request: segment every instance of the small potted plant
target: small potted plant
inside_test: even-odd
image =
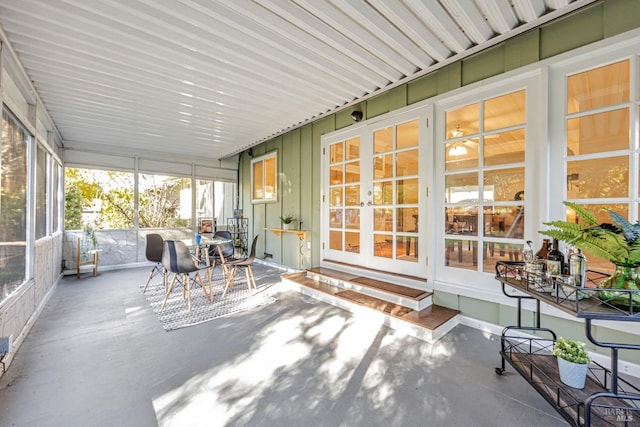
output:
[[[282,223],[282,228],[286,230],[288,229],[292,229],[293,227],[293,223],[295,220],[295,216],[292,214],[287,214],[279,217]]]
[[[585,348],[585,344],[568,338],[559,337],[555,342],[552,354],[557,357],[558,367],[561,381],[568,386],[579,389],[584,388],[589,364],[591,359]]]

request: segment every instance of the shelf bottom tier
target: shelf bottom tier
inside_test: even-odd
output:
[[[509,352],[503,352],[502,355],[506,361],[532,385],[565,419],[575,425],[582,426],[585,422],[585,401],[594,394],[607,392],[605,385],[610,378],[610,372],[592,362],[584,389],[577,389],[564,385],[560,379],[556,358],[548,354],[540,354]],[[640,426],[640,410],[638,406],[640,401],[613,397],[603,397],[596,399],[591,409],[591,426]],[[639,394],[636,399],[640,399]]]

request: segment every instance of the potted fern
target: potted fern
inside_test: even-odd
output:
[[[585,344],[571,339],[559,337],[555,342],[552,354],[557,357],[558,367],[561,381],[568,386],[580,389],[584,388],[589,364],[591,359],[585,348]]]
[[[287,214],[285,215],[279,216],[280,219],[282,223],[282,228],[286,230],[288,229],[292,229],[293,227],[293,223],[295,220],[295,216],[292,214]]]
[[[610,261],[615,265],[615,271],[611,276],[599,283],[598,287],[604,289],[597,295],[603,300],[610,304],[621,306],[640,308],[640,292],[627,292],[640,290],[640,222],[632,224],[623,216],[612,210],[607,211],[612,223],[598,223],[595,215],[580,205],[570,202],[563,202],[566,206],[574,210],[581,223],[560,220],[543,223],[550,228],[539,233],[567,243],[592,255],[600,257]]]

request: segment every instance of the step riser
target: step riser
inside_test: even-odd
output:
[[[460,323],[460,315],[456,315],[435,329],[431,330],[402,320],[385,314],[376,310],[353,303],[349,301],[308,287],[291,280],[283,278],[283,283],[287,284],[289,288],[302,294],[345,310],[355,313],[366,313],[372,321],[378,319],[380,323],[393,329],[426,342],[433,343],[439,339]]]
[[[419,300],[408,299],[397,295],[393,295],[383,291],[360,285],[341,279],[327,276],[313,272],[307,270],[307,277],[312,279],[332,285],[340,288],[353,290],[363,294],[418,311],[420,311],[428,307],[432,304],[432,297],[428,296]]]

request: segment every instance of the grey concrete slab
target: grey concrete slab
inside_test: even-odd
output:
[[[495,337],[461,325],[436,344],[428,344],[385,327],[364,312],[354,314],[283,289],[277,283],[281,272],[258,265],[255,270],[259,286],[278,296],[276,303],[183,329],[165,333],[140,291],[150,268],[103,272],[98,277],[66,278],[58,286],[6,374],[0,380],[0,426],[414,426],[556,426],[567,425],[539,395],[515,373],[497,377],[493,368],[499,364],[499,342]]]

